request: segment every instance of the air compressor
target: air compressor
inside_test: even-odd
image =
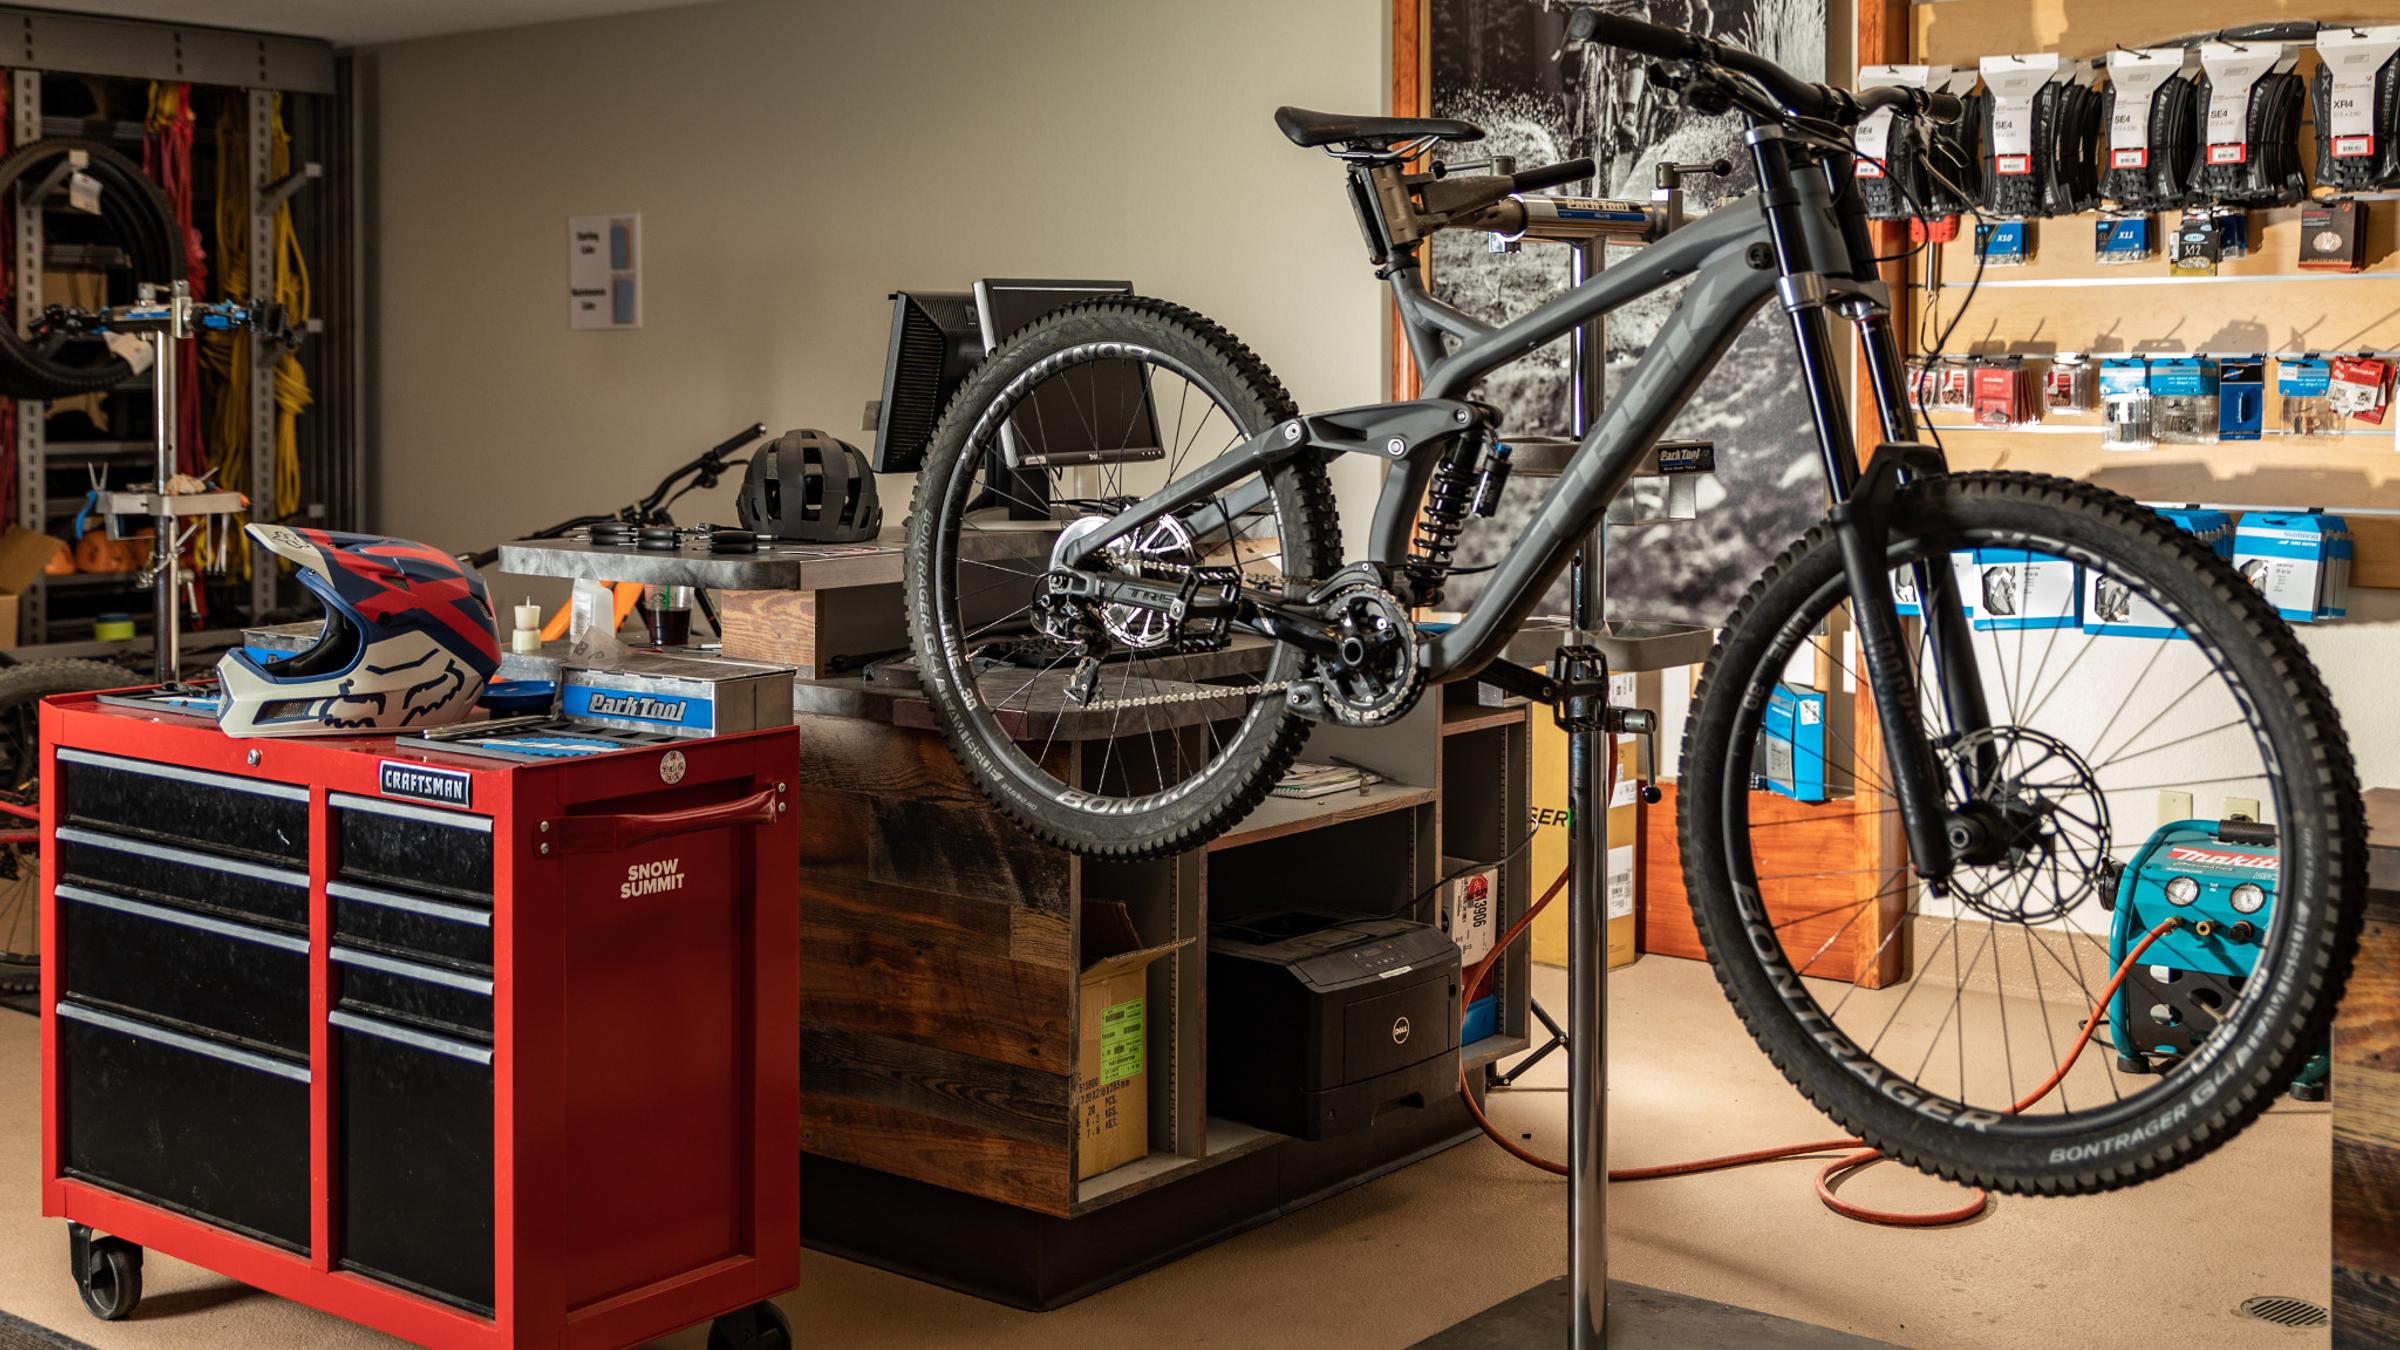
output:
[[[2202,1045],[2240,995],[2271,926],[2280,865],[2278,838],[2273,825],[2237,819],[2176,821],[2157,828],[2124,868],[2113,896],[2109,951],[2113,969],[2154,926],[2173,916],[2184,922],[2154,942],[2130,971],[2109,1008],[2109,1023],[2121,1073],[2163,1073]],[[2321,1049],[2304,1067],[2290,1089],[2297,1100],[2323,1100],[2330,1057]]]

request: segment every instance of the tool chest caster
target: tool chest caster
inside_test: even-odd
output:
[[[761,1302],[718,1318],[713,1322],[707,1343],[708,1350],[790,1350],[793,1345],[789,1323],[780,1309],[770,1303]]]
[[[43,706],[43,1212],[68,1222],[71,1275],[90,1313],[107,1321],[138,1314],[144,1253],[151,1249],[434,1350],[618,1350],[705,1325],[712,1349],[789,1350],[790,1329],[767,1300],[796,1284],[799,1264],[798,822],[788,813],[798,734],[787,727],[537,764],[467,759],[363,737],[263,744],[230,739],[205,720],[78,695]]]
[[[142,1295],[143,1249],[119,1238],[95,1236],[91,1229],[79,1223],[69,1223],[70,1268],[83,1303],[93,1316],[104,1321],[124,1320],[138,1305]]]

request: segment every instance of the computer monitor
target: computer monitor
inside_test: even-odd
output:
[[[958,292],[903,292],[892,294],[893,310],[881,398],[875,410],[872,467],[878,473],[915,473],[921,468],[929,441],[948,400],[988,349],[974,295]]]
[[[1100,361],[1078,368],[1034,389],[1002,429],[1002,443],[1009,465],[1018,468],[1114,463],[1165,458],[1143,366],[1131,361]],[[1132,294],[1131,282],[987,278],[974,283],[974,298],[987,352],[1027,325],[1057,309],[1082,300]]]
[[[934,429],[958,387],[984,355],[1017,330],[1063,305],[1098,296],[1131,294],[1130,281],[984,279],[971,292],[895,292],[881,398],[872,408],[875,471],[910,474],[920,469]],[[1045,384],[1032,391],[1003,432],[1002,453],[1030,490],[1042,475],[1023,471],[1165,457],[1144,369],[1133,362],[1106,361],[1079,368],[1066,384]],[[1027,499],[1046,499],[1046,487],[1025,492]]]

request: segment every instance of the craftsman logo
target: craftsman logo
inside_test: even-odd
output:
[[[471,805],[472,776],[467,772],[402,761],[385,760],[380,763],[379,791],[387,797],[404,798],[450,806],[465,807]]]
[[[626,881],[620,885],[620,898],[629,898],[682,889],[687,878],[681,871],[681,858],[674,858],[652,862],[633,864],[626,869]]]
[[[690,701],[679,698],[662,698],[639,694],[614,695],[595,691],[588,700],[587,706],[590,714],[680,724],[686,720],[691,706]]]
[[[1405,1044],[1411,1033],[1411,1025],[1408,1018],[1404,1016],[1397,1019],[1393,1025],[1391,1034],[1395,1045]]]
[[[681,782],[687,771],[687,762],[685,754],[679,750],[670,750],[661,758],[658,768],[659,777],[664,784],[672,786]]]
[[[2278,858],[2273,855],[2233,853],[2180,845],[2169,847],[2168,858],[2173,861],[2215,866],[2264,870],[2272,870],[2278,866]]]

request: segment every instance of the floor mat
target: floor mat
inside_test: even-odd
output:
[[[0,1311],[0,1350],[92,1350],[86,1343],[57,1333]]]

